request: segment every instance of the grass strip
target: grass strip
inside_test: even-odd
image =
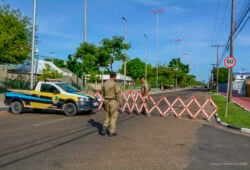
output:
[[[228,115],[226,119],[225,115],[226,97],[220,95],[213,94],[211,95],[214,102],[215,102],[219,109],[218,110],[218,114],[222,122],[224,122],[234,126],[246,128],[250,128],[250,112],[247,111],[240,107],[234,103],[230,103],[228,109]]]

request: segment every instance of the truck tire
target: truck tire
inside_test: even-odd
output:
[[[12,113],[16,115],[21,114],[21,113],[23,110],[23,104],[19,101],[15,101],[11,103],[11,105],[10,109]]]
[[[77,113],[77,109],[75,104],[71,102],[64,104],[63,109],[65,115],[68,116],[75,116]]]

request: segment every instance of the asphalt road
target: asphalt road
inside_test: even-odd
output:
[[[103,111],[95,114],[82,114],[75,117],[66,117],[60,112],[52,112],[44,111],[41,113],[35,113],[29,111],[17,116],[1,110],[0,115],[0,169],[70,169],[250,169],[250,136],[226,129],[216,124],[214,120],[208,121],[202,116],[195,120],[190,120],[188,116],[184,115],[182,119],[177,119],[171,114],[164,118],[160,117],[156,110],[151,118],[140,115],[125,113],[120,113],[117,125],[117,131],[119,135],[113,138],[100,136],[98,132],[101,126],[103,119]],[[207,91],[203,89],[191,89],[183,91],[165,93],[153,95],[154,99],[158,99],[164,95],[172,102],[179,95],[185,103],[194,95],[202,104],[207,99],[208,95]],[[166,104],[162,103],[160,105],[161,109],[166,109]],[[182,110],[181,105],[177,103],[176,109]],[[191,112],[196,112],[197,108],[192,106]]]

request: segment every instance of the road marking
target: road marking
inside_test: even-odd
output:
[[[45,122],[39,123],[40,124],[35,124],[32,126],[37,127],[44,125],[53,123],[61,121],[68,119],[71,119],[69,118],[63,118],[61,119],[53,120]]]

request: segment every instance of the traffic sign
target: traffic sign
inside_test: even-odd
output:
[[[225,66],[228,68],[233,68],[236,64],[236,59],[234,57],[228,56],[230,57],[227,57],[224,61]]]

